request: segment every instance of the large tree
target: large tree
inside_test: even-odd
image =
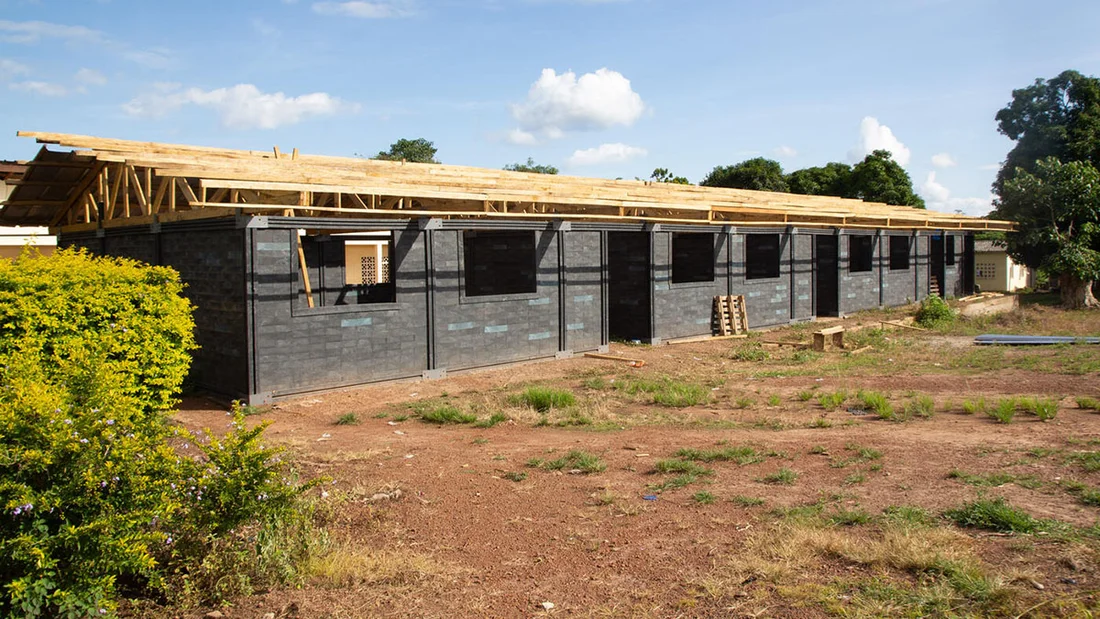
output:
[[[432,142],[422,138],[415,139],[400,139],[391,145],[389,150],[379,152],[373,159],[393,161],[405,161],[419,163],[440,163],[435,158],[437,151]]]
[[[837,162],[830,162],[823,166],[813,167],[797,170],[787,175],[787,182],[791,193],[810,195],[821,195],[842,197],[848,195],[848,186],[852,171],[851,166]]]
[[[1002,186],[1020,170],[1032,171],[1038,160],[1048,157],[1055,157],[1062,161],[1088,161],[1100,169],[1100,80],[1072,71],[1065,71],[1051,80],[1038,79],[1031,86],[1013,91],[1011,103],[997,113],[998,131],[1016,143],[1006,157],[994,184],[995,193],[1000,194]]]
[[[776,161],[760,157],[756,157],[731,166],[716,166],[699,185],[706,186],[780,192],[788,191],[787,181],[780,164]]]
[[[1033,163],[1031,172],[1020,168],[1003,185],[995,216],[1016,221],[1019,231],[1006,234],[1007,250],[1014,259],[1030,267],[1058,274],[1062,301],[1065,306],[1075,308],[1100,306],[1091,291],[1093,281],[1100,279],[1100,173],[1090,162],[1074,161],[1064,163],[1052,156]]]
[[[559,173],[559,169],[553,166],[544,164],[537,164],[533,159],[529,157],[526,163],[516,163],[505,165],[503,169],[509,171],[533,173],[555,175]]]
[[[844,197],[857,198],[867,201],[920,208],[925,208],[924,200],[914,193],[910,176],[898,163],[893,160],[890,152],[886,150],[875,150],[852,168]]]
[[[1097,305],[1089,284],[1100,276],[1100,233],[1096,230],[1100,222],[1100,121],[1100,80],[1074,71],[1066,71],[1049,80],[1038,79],[1031,86],[1013,91],[1013,100],[996,115],[999,131],[1016,142],[1007,155],[993,185],[996,195],[994,216],[1016,222],[1019,230],[1005,234],[1008,251],[1015,260],[1034,268],[1042,268],[1059,279],[1063,304],[1069,307],[1088,307]]]

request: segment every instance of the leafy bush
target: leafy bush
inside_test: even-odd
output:
[[[915,397],[906,404],[905,413],[905,417],[913,417],[930,418],[934,416],[935,412],[935,405],[934,401],[930,396],[924,395],[920,395]]]
[[[1017,403],[1015,398],[1007,398],[998,402],[997,406],[987,412],[992,417],[999,422],[1005,424],[1011,424],[1017,411]]]
[[[47,258],[21,258],[12,266],[0,265],[0,295],[5,298],[0,329],[0,583],[0,616],[47,617],[82,617],[112,613],[119,588],[134,598],[194,594],[196,602],[214,601],[260,582],[283,582],[296,576],[301,557],[318,541],[300,497],[311,485],[297,485],[277,449],[262,445],[263,425],[247,429],[242,410],[235,406],[228,431],[219,437],[208,431],[199,435],[171,426],[167,411],[187,370],[187,350],[192,347],[190,310],[186,302],[167,298],[165,290],[179,290],[174,274],[165,269],[146,269],[133,262],[91,258],[78,252],[61,251],[55,265]],[[14,299],[16,289],[24,290],[28,298]],[[110,289],[117,298],[103,297],[102,288]],[[44,279],[55,278],[52,292]],[[66,269],[82,274],[82,283]]]
[[[109,372],[129,375],[135,379],[118,385],[123,394],[134,396],[144,411],[171,409],[190,365],[189,351],[195,348],[190,302],[180,296],[183,286],[174,270],[166,267],[148,267],[130,259],[93,257],[82,250],[62,249],[47,257],[27,252],[12,262],[0,261],[0,357],[21,349],[41,351],[48,366],[76,357],[101,355]]]
[[[873,391],[861,391],[856,395],[863,407],[867,410],[873,411],[879,418],[889,420],[895,418],[894,409],[885,395],[879,392]]]
[[[926,328],[931,328],[952,323],[956,317],[955,311],[949,306],[945,300],[938,296],[933,295],[928,297],[922,301],[915,317],[916,322]]]

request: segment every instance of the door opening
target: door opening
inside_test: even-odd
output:
[[[608,232],[607,237],[608,275],[608,328],[610,339],[650,342],[652,338],[651,304],[651,241],[649,232]]]
[[[816,282],[814,299],[815,299],[815,316],[839,316],[839,237],[834,235],[815,235],[815,275]]]

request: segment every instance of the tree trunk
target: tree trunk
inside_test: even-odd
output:
[[[1061,298],[1063,306],[1070,309],[1078,309],[1100,307],[1100,303],[1092,293],[1092,281],[1084,281],[1068,274],[1062,274],[1059,278],[1059,282],[1061,293]]]

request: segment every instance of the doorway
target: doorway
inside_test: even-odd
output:
[[[962,264],[957,267],[962,272],[962,282],[963,294],[967,296],[975,293],[975,237],[971,234],[966,234],[963,238],[963,247]]]
[[[814,299],[815,305],[815,316],[839,316],[839,237],[834,235],[815,235],[815,245],[814,249],[816,282]]]
[[[938,234],[931,237],[930,250],[930,294],[942,297],[946,297],[946,292],[944,288],[945,282],[945,243],[943,234]]]
[[[651,235],[647,232],[607,232],[608,277],[608,332],[611,339],[631,341],[650,342],[652,338],[651,304]]]

